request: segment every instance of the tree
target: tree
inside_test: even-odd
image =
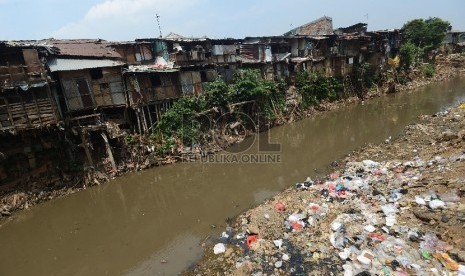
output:
[[[415,19],[406,23],[402,28],[403,33],[406,41],[411,43],[418,47],[423,48],[426,52],[438,48],[444,39],[445,38],[445,34],[449,27],[450,23],[439,18],[435,17],[431,18],[431,17],[425,20],[423,19]]]

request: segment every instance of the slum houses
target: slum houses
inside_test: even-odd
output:
[[[355,64],[368,61],[375,70],[381,68],[389,56],[397,54],[401,37],[399,30],[368,32],[367,25],[361,23],[345,28],[333,30],[331,17],[324,17],[292,30],[282,36],[252,37],[233,39],[186,38],[172,33],[164,38],[149,38],[126,42],[110,42],[98,39],[86,40],[54,40],[0,42],[0,162],[0,190],[13,180],[61,169],[61,167],[73,168],[74,164],[84,163],[88,166],[94,166],[97,160],[106,159],[109,170],[116,171],[119,156],[114,156],[114,142],[125,133],[148,134],[166,110],[180,97],[204,93],[206,84],[220,77],[229,83],[238,68],[258,68],[265,79],[283,78],[291,84],[297,73],[303,71],[320,71],[328,76],[343,77],[350,75]]]

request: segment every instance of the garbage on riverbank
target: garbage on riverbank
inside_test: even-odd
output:
[[[235,234],[225,245],[229,252],[212,257],[207,247],[206,257],[188,274],[199,275],[219,273],[229,275],[449,275],[465,275],[465,190],[465,108],[455,108],[427,118],[422,124],[411,125],[406,128],[405,136],[385,144],[370,146],[346,158],[345,170],[335,171],[324,179],[307,179],[259,206],[239,216],[233,228]],[[248,241],[253,236],[253,242]]]

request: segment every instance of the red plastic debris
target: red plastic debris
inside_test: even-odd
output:
[[[247,249],[248,247],[250,250],[251,245],[257,241],[258,237],[258,235],[249,235],[246,240]]]
[[[319,205],[315,204],[310,204],[309,207],[312,211],[316,212],[320,209]]]
[[[372,233],[370,236],[371,239],[376,241],[380,241],[381,242],[385,240],[385,238],[382,234],[376,233]]]
[[[282,202],[277,202],[275,205],[275,209],[279,211],[285,211],[286,207],[285,206]]]
[[[293,222],[292,224],[292,228],[296,231],[298,231],[302,229],[302,225],[301,224],[297,222]]]

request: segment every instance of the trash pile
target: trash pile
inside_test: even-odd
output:
[[[244,275],[384,275],[465,275],[465,152],[463,148],[465,141],[464,120],[465,108],[458,107],[454,112],[443,112],[434,116],[435,126],[415,125],[407,128],[408,139],[361,150],[356,157],[348,157],[344,170],[333,172],[324,179],[306,179],[259,206],[239,216],[235,225],[228,230],[230,238],[215,245],[216,250],[193,270],[194,275],[209,274]],[[383,161],[378,162],[371,160],[353,161],[357,158],[371,156],[375,151],[387,156]],[[436,122],[447,122],[447,127],[459,134],[444,140],[444,126]],[[403,160],[395,159],[391,156],[409,156]]]
[[[424,161],[418,158],[409,162],[390,162],[380,163],[370,160],[359,162],[349,162],[342,173],[334,172],[325,180],[314,181],[308,177],[303,183],[297,183],[292,190],[285,192],[283,196],[259,207],[254,212],[244,215],[240,223],[236,228],[238,232],[227,244],[219,243],[213,247],[214,254],[223,254],[231,246],[241,249],[242,254],[235,260],[231,270],[239,269],[246,263],[256,275],[265,275],[259,273],[284,274],[299,271],[306,273],[326,267],[334,273],[347,276],[354,275],[452,275],[460,273],[465,275],[465,266],[448,253],[453,247],[418,223],[412,223],[400,214],[414,210],[426,212],[434,212],[445,210],[453,212],[460,204],[461,198],[458,190],[452,190],[439,194],[432,190],[416,194],[409,194],[409,187],[416,187],[422,178],[422,171],[434,169],[438,170],[445,169],[443,159],[437,157],[432,160]]]

